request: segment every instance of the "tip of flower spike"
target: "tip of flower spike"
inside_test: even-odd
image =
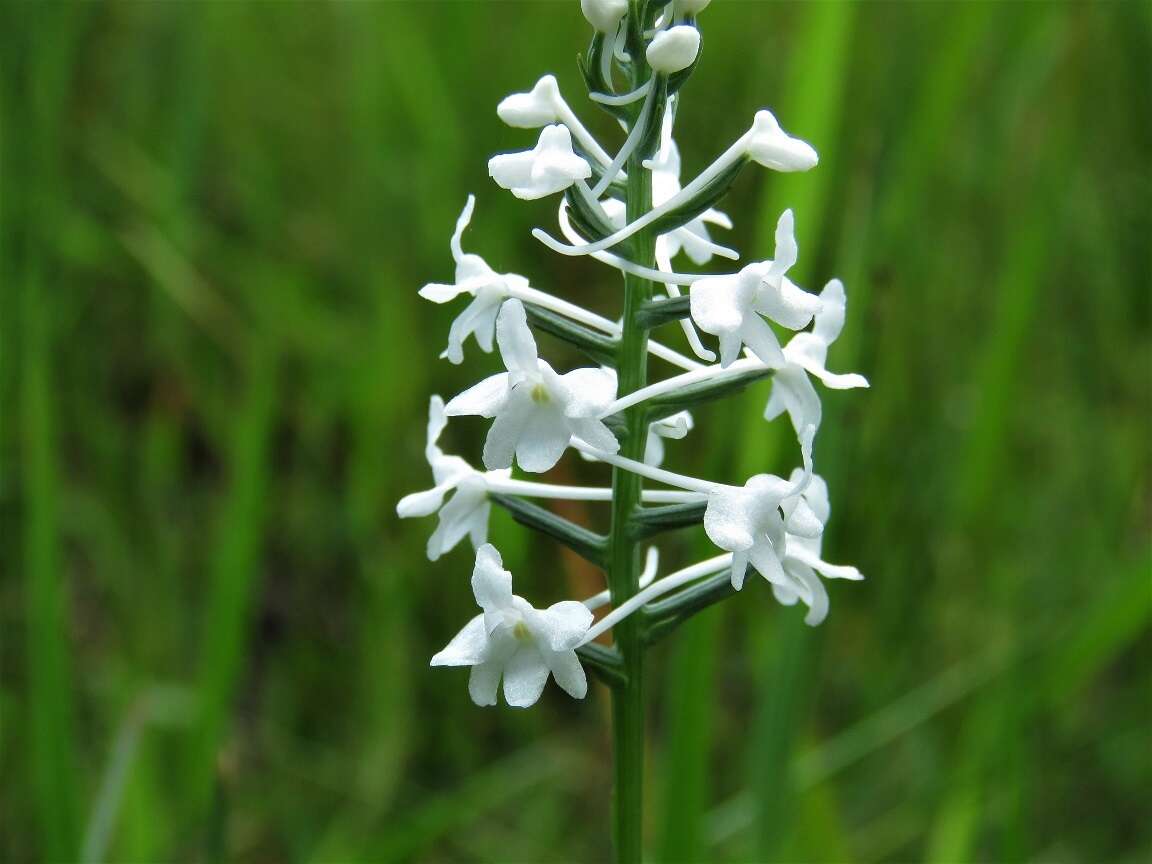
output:
[[[748,138],[747,149],[749,157],[765,167],[784,172],[806,171],[818,165],[818,154],[812,146],[803,140],[791,136],[782,129],[772,112],[764,109],[757,112]]]

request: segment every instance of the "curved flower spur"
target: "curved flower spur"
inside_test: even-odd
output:
[[[799,258],[791,210],[780,215],[772,258],[724,272],[677,272],[673,262],[682,257],[699,267],[740,254],[713,241],[708,227],[731,228],[731,219],[716,207],[746,166],[756,164],[775,171],[806,172],[819,163],[812,146],[788,134],[769,110],[757,111],[748,130],[696,176],[683,182],[675,126],[681,90],[706,51],[697,22],[709,0],[581,0],[579,7],[595,32],[580,64],[590,100],[623,127],[616,148],[603,146],[568,104],[552,74],[499,102],[497,116],[513,128],[539,130],[531,148],[491,157],[488,171],[496,185],[527,201],[556,196],[559,239],[538,228],[532,234],[547,247],[566,256],[588,256],[623,276],[622,303],[613,319],[532,285],[528,277],[498,270],[462,244],[476,204],[470,195],[448,243],[455,266],[454,282],[426,284],[419,294],[436,304],[471,298],[451,326],[444,358],[462,364],[469,336],[485,354],[497,347],[502,367],[446,402],[431,398],[425,453],[432,472],[433,488],[406,496],[397,506],[400,517],[439,516],[427,548],[433,561],[469,538],[476,553],[471,586],[480,610],[432,660],[432,665],[471,666],[469,693],[478,706],[495,704],[501,685],[507,704],[523,708],[538,702],[550,677],[575,699],[587,694],[586,668],[607,683],[614,705],[613,832],[619,861],[640,861],[645,652],[694,613],[743,589],[750,569],[763,576],[782,605],[804,604],[808,624],[819,624],[829,612],[826,579],[860,580],[859,570],[822,560],[822,538],[830,513],[827,486],[815,470],[813,453],[823,414],[815,380],[836,390],[868,386],[862,375],[829,372],[828,351],[845,323],[844,285],[833,278],[817,296],[796,285],[788,275]],[[694,428],[691,408],[771,378],[766,420],[788,415],[796,433],[798,465],[787,479],[763,473],[734,483],[693,477],[660,467]],[[518,522],[566,546],[605,572],[606,589],[581,601],[564,598],[563,584],[539,584],[553,605],[539,609],[512,593],[511,577],[487,537],[492,503],[507,510]],[[665,532],[691,526],[704,531],[721,553],[659,577],[656,545],[648,546],[643,569],[640,544],[658,543]],[[513,474],[549,472],[570,450],[611,467],[612,487],[562,486]],[[465,414],[491,419],[481,455],[483,467],[441,451],[438,441],[451,418]],[[610,510],[608,534],[598,534],[551,512],[547,498],[605,503]],[[533,328],[564,340],[590,359],[590,364],[561,374],[540,356]],[[687,352],[652,338],[654,329],[678,323]],[[672,373],[652,381],[649,356],[675,367]],[[612,609],[596,621],[593,612],[607,604]]]

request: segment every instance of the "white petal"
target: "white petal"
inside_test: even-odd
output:
[[[443,400],[438,394],[430,397],[428,420],[426,430],[426,447],[425,451],[426,457],[430,463],[443,453],[436,444],[440,435],[448,423]]]
[[[423,298],[435,303],[442,304],[452,300],[463,293],[468,293],[468,288],[459,284],[428,283],[419,290],[419,295]]]
[[[430,666],[449,666],[476,665],[484,662],[488,653],[488,638],[484,625],[483,614],[473,617],[443,650],[434,655],[430,662]]]
[[[503,360],[510,373],[535,374],[538,367],[538,359],[537,346],[526,319],[526,314],[523,304],[518,299],[511,299],[503,304],[496,322],[497,340]]]
[[[830,501],[826,482],[819,474],[812,474],[805,488],[803,496],[816,517],[823,523],[827,523],[830,517]]]
[[[550,671],[539,651],[532,647],[522,646],[507,662],[503,671],[503,690],[505,699],[511,707],[528,707],[534,704],[539,698],[547,681]]]
[[[500,411],[508,397],[508,373],[498,373],[485,379],[454,397],[445,405],[445,412],[447,416],[475,415],[489,418],[495,416]]]
[[[558,377],[565,399],[565,415],[571,418],[580,417],[596,417],[615,400],[617,389],[617,378],[615,370],[608,368],[593,368],[589,367],[576,369]]]
[[[464,255],[462,248],[462,236],[464,231],[470,223],[475,204],[475,197],[470,194],[457,220],[450,243],[450,247],[454,258],[458,263],[463,259]]]
[[[569,428],[571,435],[600,450],[612,453],[618,452],[620,445],[610,428],[601,420],[588,418],[590,419],[569,419],[567,424]]]
[[[843,283],[838,279],[833,279],[826,284],[820,295],[822,306],[821,310],[816,316],[813,332],[825,345],[829,345],[837,339],[843,327],[845,319],[846,299]]]
[[[513,195],[528,200],[540,198],[568,188],[576,179],[588,179],[591,175],[591,168],[585,159],[573,152],[571,134],[567,127],[558,124],[545,127],[532,154],[533,159],[529,182],[512,188]]]
[[[574,698],[583,699],[587,692],[587,680],[586,675],[574,650],[558,652],[548,652],[544,656],[554,678],[559,686]]]
[[[831,389],[840,390],[862,388],[870,387],[869,381],[862,375],[855,373],[838,374],[829,372],[825,369],[811,369],[810,371],[820,379],[823,384]]]
[[[580,642],[592,624],[594,616],[587,606],[578,601],[561,601],[541,611],[534,617],[533,624],[539,635],[553,651],[564,651],[574,649]]]
[[[739,334],[742,340],[762,362],[771,367],[778,368],[785,365],[786,360],[780,346],[779,341],[771,327],[761,318],[754,313],[746,316],[740,329]]]
[[[571,434],[567,423],[559,408],[554,405],[537,406],[529,416],[516,443],[516,459],[521,468],[532,473],[540,473],[551,469],[557,463],[570,442]]]
[[[723,369],[727,367],[740,358],[740,349],[743,344],[739,330],[725,331],[719,334],[719,347],[720,363]]]
[[[782,504],[786,517],[786,529],[789,534],[807,538],[815,538],[821,536],[825,527],[823,522],[816,516],[806,499],[802,496],[794,496],[784,500]]]
[[[694,428],[694,422],[690,411],[684,410],[650,424],[650,429],[663,438],[682,439]]]
[[[730,490],[726,489],[709,494],[703,522],[707,536],[720,548],[729,551],[743,551],[749,549],[754,543],[753,531],[754,527],[749,517],[749,498],[743,490]]]
[[[502,188],[510,190],[531,184],[532,170],[534,160],[532,152],[528,151],[494,155],[488,162],[489,175]]]
[[[503,568],[500,553],[492,544],[485,544],[477,550],[475,565],[471,582],[474,595],[479,606],[486,611],[510,608],[512,604],[512,574]]]
[[[781,276],[786,272],[796,263],[798,256],[798,249],[794,234],[794,216],[791,209],[786,209],[780,217],[775,230],[775,256],[769,272],[770,276]]]
[[[476,510],[486,504],[486,492],[481,484],[478,490],[474,487],[468,489],[460,488],[449,502],[441,508],[439,515],[439,523],[428,544],[428,558],[434,561],[453,548],[472,531]]]
[[[735,590],[741,590],[745,581],[748,564],[748,555],[744,552],[737,552],[733,554],[731,577],[731,584]]]
[[[486,543],[491,507],[486,495],[481,504],[473,509],[467,523],[467,528],[469,536],[474,548],[478,549]]]
[[[703,221],[730,230],[734,227],[731,218],[724,212],[713,209],[707,209],[700,217]]]
[[[800,289],[785,276],[776,281],[765,281],[757,292],[754,307],[759,312],[775,322],[789,329],[796,330],[803,328],[811,321],[814,314],[820,311],[821,305],[819,298]]]
[[[700,279],[690,286],[690,310],[693,321],[706,332],[718,335],[724,332],[737,330],[743,322],[744,312],[738,302],[739,285],[737,277],[729,275]]]
[[[812,568],[827,578],[843,579],[853,581],[862,581],[865,576],[855,567],[847,565],[835,565],[824,561],[816,555],[811,554],[808,549],[801,547],[794,550],[790,548],[789,557],[794,558]]]
[[[812,627],[819,624],[826,618],[829,607],[829,601],[826,589],[821,581],[810,568],[804,565],[790,562],[788,570],[790,575],[803,586],[801,597],[809,607],[809,611],[805,618],[805,623]]]
[[[513,390],[501,408],[487,434],[482,455],[483,463],[488,470],[510,468],[519,442],[531,417],[536,411],[536,406],[531,397],[531,385],[526,386],[522,384]]]
[[[786,577],[778,554],[771,544],[765,541],[758,541],[749,552],[749,556],[752,566],[766,579],[770,582],[777,583],[784,581]]]
[[[430,515],[439,509],[443,501],[445,495],[449,489],[446,485],[406,495],[398,502],[396,510],[398,517],[403,518],[423,517]]]
[[[695,264],[700,265],[708,263],[713,258],[713,245],[701,218],[699,217],[691,222],[666,236],[684,251]],[[670,251],[669,256],[675,255],[675,251]]]
[[[545,74],[528,93],[513,93],[500,102],[497,108],[497,114],[504,123],[515,128],[537,128],[557,121],[557,105],[562,99],[555,76]]]
[[[663,462],[665,453],[665,447],[661,436],[654,431],[655,424],[651,424],[647,435],[643,462],[648,465],[655,467],[659,467]]]
[[[458,365],[463,361],[462,345],[467,336],[475,333],[477,342],[485,352],[490,352],[492,347],[492,322],[501,302],[488,296],[477,295],[463,311],[454,320],[449,331],[448,346],[444,354],[451,362]]]
[[[765,419],[772,420],[785,411],[789,413],[790,418],[797,433],[809,426],[819,427],[822,419],[822,405],[819,397],[805,373],[801,368],[792,365],[788,365],[776,371],[773,377],[771,394],[765,409]]]
[[[779,171],[807,171],[818,163],[817,153],[808,143],[790,136],[782,130],[771,111],[761,110],[756,113],[747,146],[748,155],[761,165]]]
[[[495,661],[491,661],[473,666],[471,672],[469,680],[469,693],[474,703],[479,706],[489,706],[497,704],[497,696],[500,679],[503,669],[503,664]]]

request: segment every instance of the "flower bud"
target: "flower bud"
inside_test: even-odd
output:
[[[557,82],[554,76],[549,74],[542,77],[529,92],[511,94],[499,103],[497,110],[499,118],[509,126],[517,128],[538,128],[555,123],[558,119],[556,108],[561,99]]]
[[[780,126],[773,114],[765,109],[756,113],[753,125],[748,136],[747,151],[750,158],[765,167],[784,172],[806,171],[814,167],[818,162],[818,155],[812,146],[803,140],[788,135]]]
[[[700,46],[700,33],[694,26],[680,25],[658,33],[647,48],[646,55],[649,64],[654,71],[668,75],[681,71],[691,65],[697,57]]]
[[[628,0],[581,0],[581,10],[588,21],[598,32],[610,34],[615,32],[621,20],[628,11]]]

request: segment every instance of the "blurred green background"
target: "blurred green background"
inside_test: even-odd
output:
[[[588,37],[576,0],[562,2],[10,3],[3,8],[0,137],[0,859],[7,861],[599,861],[609,854],[607,694],[575,703],[552,686],[531,712],[474,708],[460,670],[428,669],[427,660],[474,613],[463,546],[433,566],[422,555],[433,520],[397,521],[395,500],[431,483],[422,453],[428,394],[452,395],[499,363],[474,351],[463,369],[436,359],[455,311],[421,302],[418,287],[451,277],[448,234],[469,190],[480,197],[466,249],[614,316],[620,288],[606,267],[545,254],[527,231],[552,219],[553,203],[519,204],[485,177],[488,155],[533,141],[496,121],[497,100],[553,70],[579,114],[614,145],[612,125],[581,98],[574,58]],[[726,204],[746,259],[769,256],[775,217],[796,207],[803,286],[843,277],[850,319],[830,365],[868,374],[872,390],[828,394],[816,463],[833,488],[827,557],[862,567],[868,582],[833,585],[830,618],[814,631],[758,582],[681,630],[653,656],[647,824],[651,861],[1147,861],[1152,853],[1150,430],[1152,411],[1152,6],[1146,3],[716,2],[703,14],[704,57],[683,98],[678,130],[687,174],[701,168],[767,106],[822,153],[819,169],[798,177],[747,170]],[[767,384],[700,414],[692,438],[669,446],[669,466],[727,480],[793,466],[786,424],[760,421]],[[492,532],[525,595],[542,604],[599,590],[601,577],[495,514]],[[477,458],[484,425],[462,422],[448,432],[448,450]],[[664,545],[668,567],[706,551],[697,531]],[[571,481],[599,474],[569,458],[555,476]],[[565,515],[602,525],[602,510],[570,506]],[[578,359],[546,341],[562,369]]]

